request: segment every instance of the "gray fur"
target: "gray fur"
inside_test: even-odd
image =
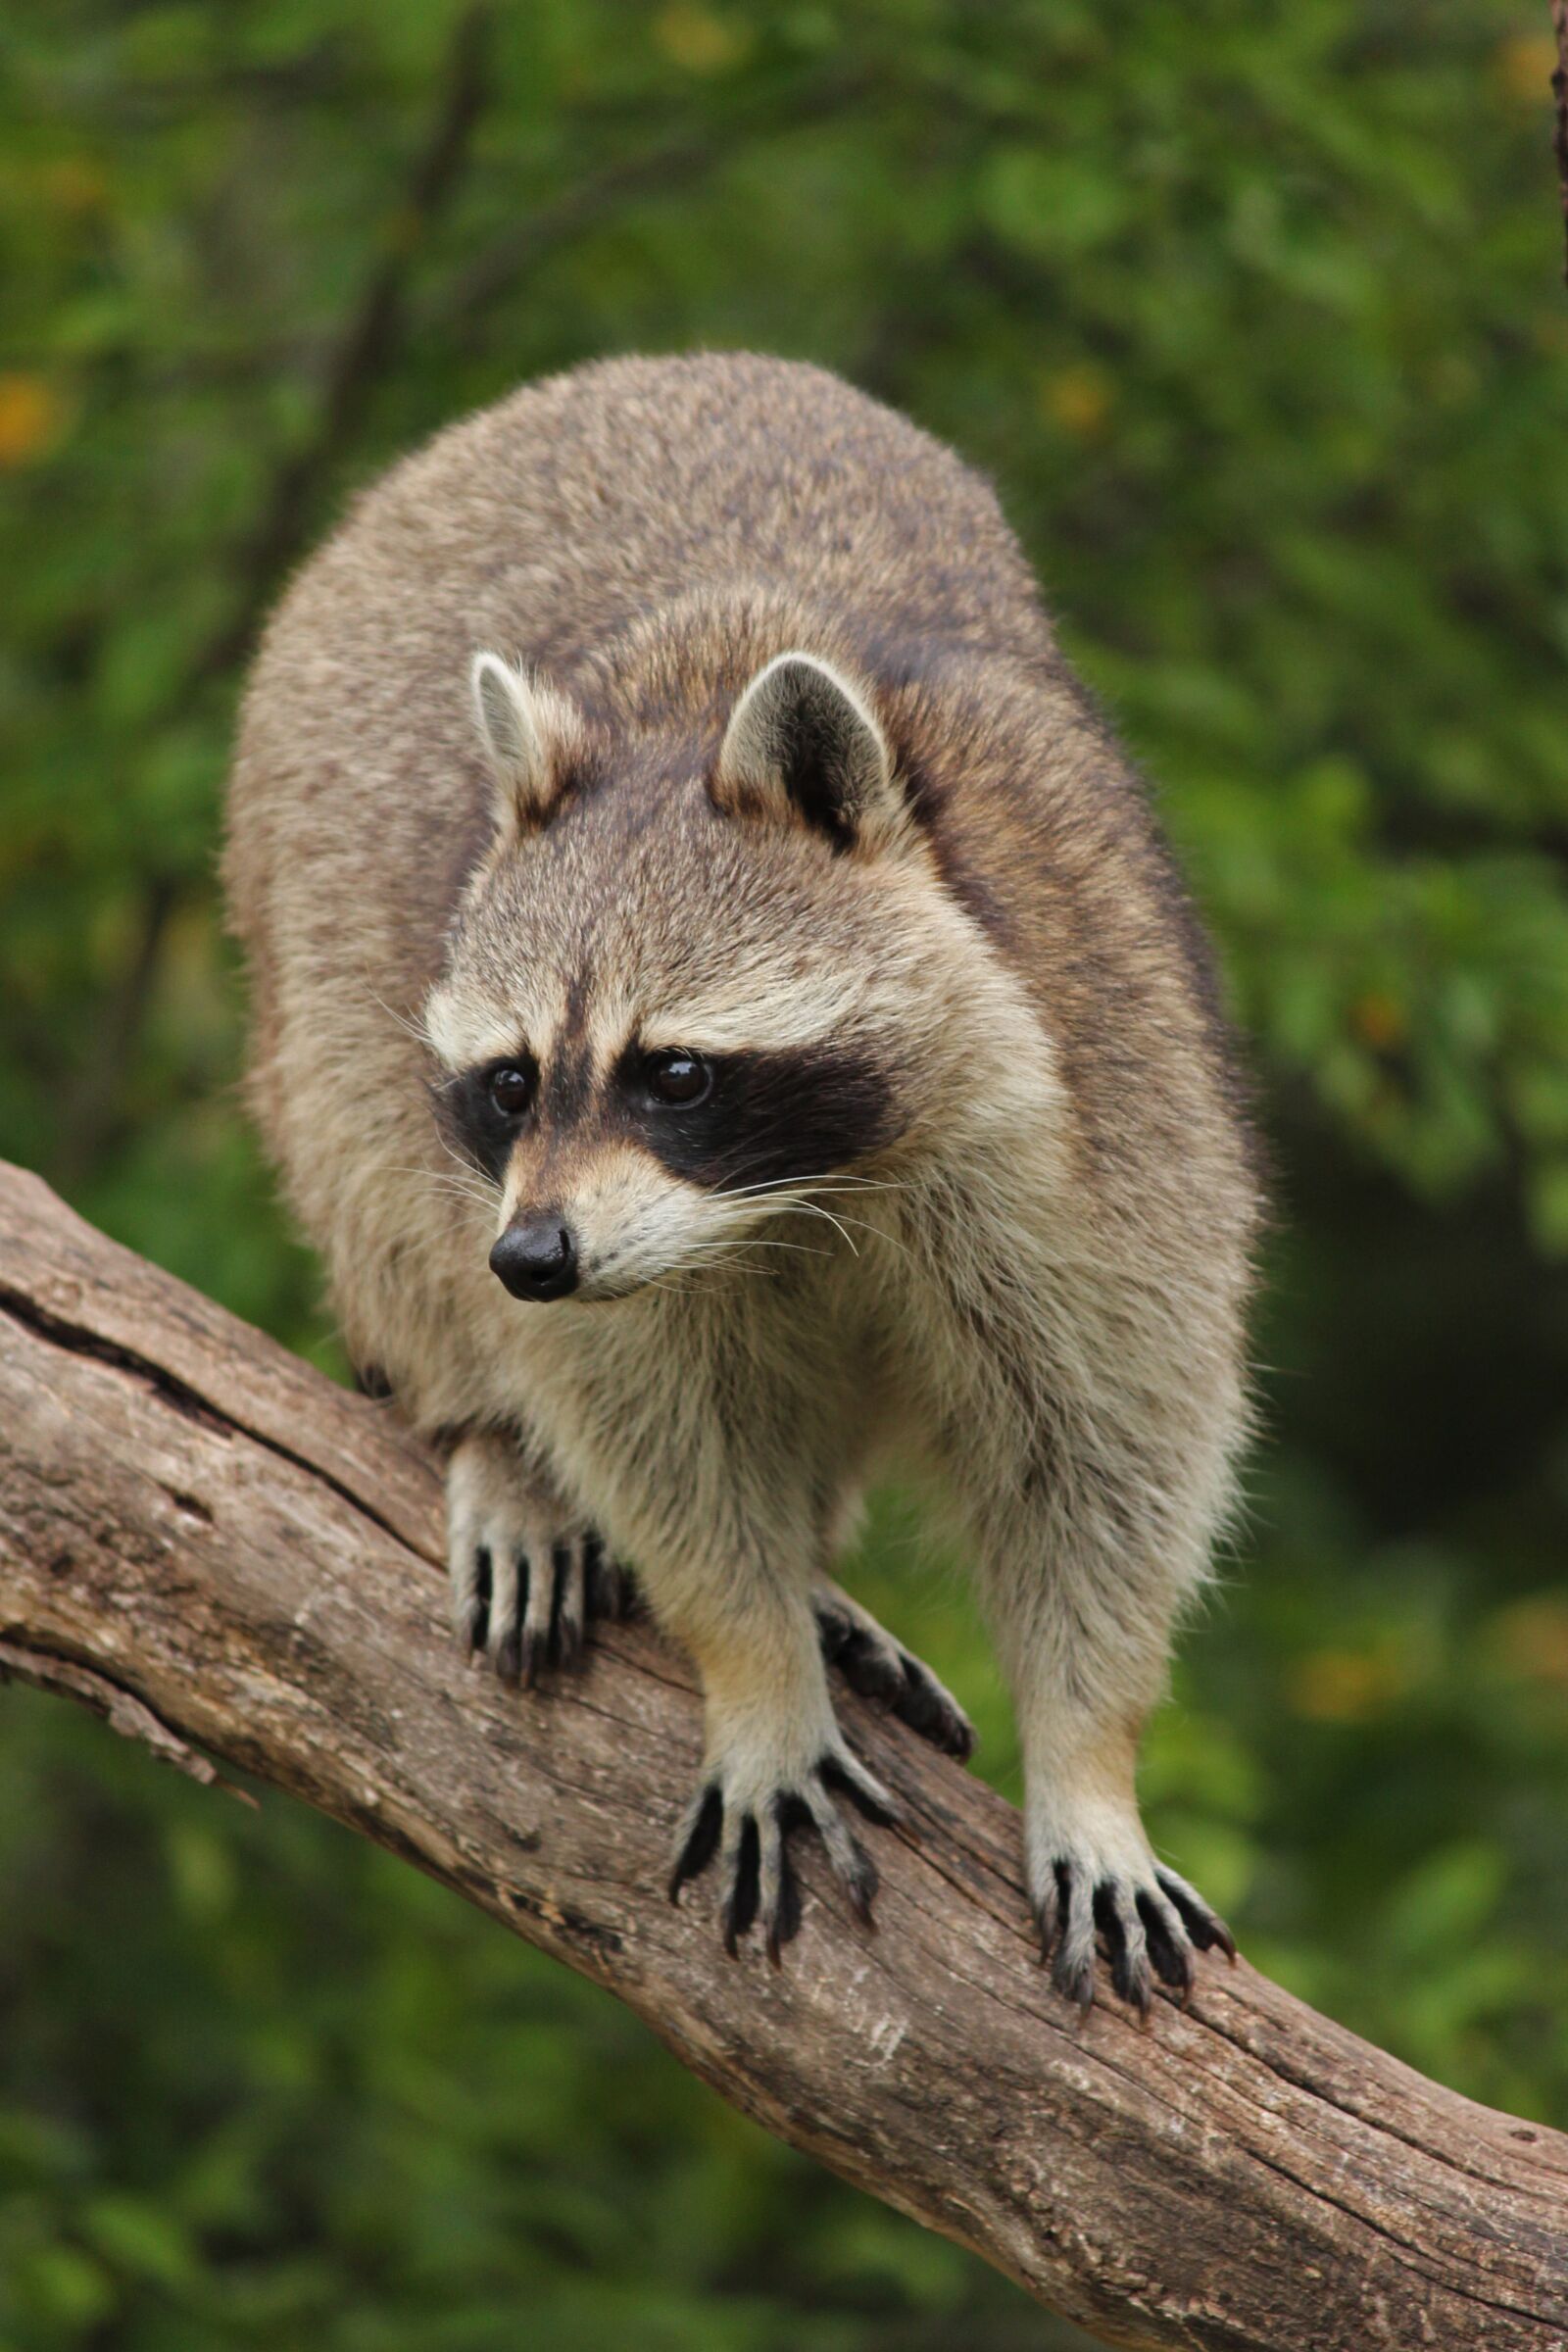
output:
[[[1061,660],[1024,562],[987,485],[909,424],[812,368],[736,356],[607,363],[526,389],[443,434],[373,488],[295,582],[269,631],[246,700],[231,801],[227,886],[254,985],[253,1099],[359,1361],[380,1365],[421,1428],[456,1433],[464,1523],[597,1526],[702,1666],[726,1830],[789,1790],[821,1822],[823,1759],[844,1758],[811,1621],[810,1591],[866,1482],[903,1463],[931,1473],[966,1546],[1021,1719],[1031,1887],[1076,1996],[1086,1984],[1084,1885],[1163,1903],[1132,1786],[1138,1726],[1160,1690],[1174,1616],[1204,1576],[1245,1428],[1242,1329],[1258,1203],[1204,949],[1137,780]],[[635,1044],[872,1071],[887,1108],[873,1152],[751,1194],[685,1183],[629,1140],[612,1115],[617,1061]],[[447,1156],[428,1103],[432,1083],[525,1047],[541,1064],[539,1111],[495,1187]],[[512,1214],[546,1205],[571,1215],[584,1254],[580,1296],[519,1306],[485,1270],[490,1242]],[[777,796],[780,733],[801,685],[837,710],[839,825]],[[478,653],[526,663],[534,743],[502,700],[478,728],[466,682]],[[456,1605],[473,1605],[455,1552]]]

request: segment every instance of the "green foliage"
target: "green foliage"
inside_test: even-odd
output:
[[[1223,948],[1280,1176],[1252,1515],[1151,1738],[1145,1784],[1155,1838],[1230,1910],[1252,1956],[1359,2030],[1479,2097],[1560,2122],[1568,2109],[1564,1524],[1568,1511],[1568,785],[1560,686],[1568,634],[1568,362],[1540,12],[1493,0],[1092,8],[1067,0],[499,5],[467,147],[432,194],[416,167],[447,106],[457,14],[444,0],[30,3],[10,11],[0,168],[0,548],[12,623],[0,666],[8,778],[0,824],[0,1150],[43,1168],[89,1216],[331,1366],[337,1352],[239,1115],[239,1001],[214,905],[220,792],[244,645],[286,565],[382,461],[515,380],[611,348],[744,344],[817,357],[906,408],[997,476],[1083,665],[1147,762]],[[628,2017],[403,1869],[272,1797],[259,1818],[156,1772],[85,1721],[9,1692],[0,1708],[0,2340],[10,2352],[306,2344],[350,2352],[547,2342],[855,2352],[1068,2342],[990,2274],[766,2142],[680,2073]],[[982,1642],[954,1584],[909,1575],[910,1524],[890,1503],[858,1563],[858,1586],[964,1692],[1007,1787],[1011,1737]]]

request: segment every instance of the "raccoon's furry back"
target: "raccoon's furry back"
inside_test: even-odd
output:
[[[1101,1192],[1109,1221],[1161,1227],[1165,1255],[1201,1227],[1227,1295],[1239,1296],[1253,1200],[1205,955],[1138,784],[1057,655],[1025,562],[986,483],[917,428],[815,368],[743,356],[612,361],[525,389],[447,431],[370,489],[291,587],[268,633],[246,699],[231,799],[226,874],[232,917],[252,966],[254,1101],[304,1225],[326,1252],[351,1349],[371,1354],[393,1292],[417,1359],[419,1310],[471,1317],[475,1349],[507,1304],[481,1268],[423,1262],[408,1185],[432,1181],[424,1056],[415,1030],[462,890],[490,834],[489,792],[463,684],[476,648],[514,657],[568,693],[608,739],[678,715],[702,737],[760,662],[802,642],[867,681],[948,889],[1041,1018],[1072,1103],[1084,1181]],[[472,1404],[456,1378],[429,1382],[421,1418],[461,1417]]]

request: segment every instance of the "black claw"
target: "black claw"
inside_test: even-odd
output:
[[[821,1650],[826,1663],[836,1663],[855,1629],[847,1612],[830,1602],[818,1602],[814,1607]]]
[[[521,1642],[518,1631],[514,1626],[503,1639],[497,1649],[495,1659],[496,1672],[502,1681],[514,1685],[519,1681],[521,1670]]]
[[[545,1642],[534,1629],[524,1626],[518,1640],[518,1673],[516,1678],[524,1690],[530,1690],[537,1687],[541,1667],[545,1658]]]
[[[1140,1891],[1136,1898],[1139,1914],[1144,1924],[1150,1958],[1155,1973],[1166,1985],[1186,1996],[1192,1990],[1193,1975],[1191,1952],[1173,1937],[1159,1907],[1147,1891]]]
[[[766,1942],[767,1956],[774,1967],[781,1966],[782,1947],[795,1938],[801,1924],[802,1910],[799,1885],[787,1851],[787,1839],[792,1830],[809,1820],[809,1810],[801,1798],[789,1796],[774,1799],[774,1815],[781,1840],[779,1888],[775,1912],[769,1924]]]
[[[584,1606],[587,1617],[613,1620],[625,1614],[625,1579],[619,1565],[606,1556],[602,1541],[596,1534],[586,1538],[584,1552]]]
[[[635,1579],[629,1569],[619,1562],[601,1557],[596,1572],[590,1575],[588,1607],[591,1614],[617,1621],[630,1619],[639,1613],[639,1595]]]
[[[1201,1952],[1218,1947],[1233,1963],[1237,1957],[1237,1945],[1225,1923],[1171,1874],[1156,1867],[1156,1881],[1179,1914],[1196,1948]]]
[[[1053,1982],[1058,1991],[1083,2012],[1087,2012],[1094,2003],[1094,1975],[1092,1959],[1085,1958],[1075,1965],[1068,1964],[1064,1946],[1059,1946],[1053,1967]]]
[[[891,1826],[897,1818],[892,1809],[875,1798],[845,1771],[835,1758],[829,1755],[822,1758],[817,1767],[817,1775],[827,1788],[848,1798],[865,1819],[878,1826]]]
[[[559,1661],[561,1653],[562,1620],[564,1590],[569,1568],[569,1553],[565,1546],[557,1544],[551,1553],[551,1600],[549,1622],[545,1647],[551,1663]]]
[[[1068,1957],[1068,1938],[1071,1922],[1074,1870],[1070,1861],[1059,1860],[1053,1866],[1055,1890],[1055,1916],[1053,1934],[1041,1957],[1051,1959],[1053,1983],[1057,1990],[1083,2012],[1093,2005],[1094,1996],[1093,1952],[1074,1961]]]
[[[904,1658],[902,1688],[893,1704],[893,1713],[941,1751],[965,1762],[974,1752],[976,1741],[974,1731],[926,1668],[917,1660],[907,1655]]]
[[[1153,1996],[1152,1981],[1147,1957],[1141,1955],[1135,1960],[1123,1952],[1113,1964],[1112,1981],[1115,1990],[1144,2019],[1151,2013]]]
[[[768,1957],[776,1968],[783,1965],[783,1948],[800,1936],[800,1883],[790,1865],[789,1853],[780,1853],[778,1860],[778,1908],[768,1924]]]
[[[1110,1962],[1113,1989],[1142,2015],[1147,2015],[1152,1998],[1152,1985],[1147,1956],[1130,1952],[1125,1925],[1116,1901],[1117,1888],[1108,1881],[1096,1886],[1093,1902],[1096,1925],[1104,1937]]]
[[[875,1924],[872,1909],[880,1879],[875,1863],[852,1833],[848,1834],[854,1857],[853,1875],[845,1884],[853,1907],[862,1924],[874,1932]],[[845,1773],[835,1758],[824,1757],[816,1771],[824,1787],[851,1798],[866,1818],[885,1826],[894,1819],[890,1812],[866,1796]],[[781,1833],[786,1837],[794,1830],[811,1825],[811,1811],[804,1799],[792,1793],[775,1800]]]
[[[723,1909],[722,1930],[725,1950],[732,1959],[738,1957],[738,1940],[753,1925],[759,1908],[760,1849],[759,1829],[755,1816],[749,1813],[743,1818],[733,1882]]]
[[[1059,1865],[1054,1870],[1051,1893],[1033,1905],[1033,1914],[1039,1938],[1038,1961],[1043,1965],[1049,1962],[1063,1916]]]
[[[853,1690],[863,1696],[892,1705],[903,1695],[905,1685],[904,1673],[898,1655],[887,1644],[877,1642],[863,1628],[852,1627],[838,1645],[835,1662]]]
[[[564,1673],[579,1672],[583,1662],[584,1633],[582,1619],[566,1610],[566,1599],[572,1565],[569,1547],[556,1546],[553,1556],[553,1587],[550,1634],[550,1655]]]
[[[879,1887],[879,1874],[874,1862],[851,1834],[851,1840],[855,1858],[855,1875],[847,1884],[847,1889],[854,1909],[862,1926],[874,1934],[876,1925],[873,1910],[874,1900]]]
[[[479,1547],[475,1555],[476,1584],[470,1623],[470,1648],[482,1651],[488,1640],[492,1585],[492,1563],[488,1547]]]
[[[972,1754],[976,1743],[974,1731],[926,1667],[899,1646],[857,1624],[848,1612],[830,1601],[820,1601],[814,1609],[823,1658],[840,1669],[851,1688],[861,1695],[887,1705],[892,1713],[942,1751],[964,1761]]]
[[[673,1868],[667,1889],[670,1902],[677,1902],[682,1885],[705,1871],[717,1849],[722,1827],[723,1813],[722,1794],[717,1783],[710,1783],[705,1791],[695,1820]]]

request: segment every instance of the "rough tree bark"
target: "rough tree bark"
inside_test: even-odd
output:
[[[446,1634],[436,1477],[385,1409],[349,1396],[190,1290],[90,1231],[30,1175],[0,1168],[0,1667],[90,1704],[203,1779],[225,1759],[389,1846],[626,2001],[688,2065],[750,2115],[865,2189],[975,2250],[1040,2298],[1114,2343],[1335,2352],[1399,2347],[1539,2352],[1568,2348],[1568,2139],[1447,2093],[1308,2010],[1249,1969],[1206,1960],[1189,2012],[1162,1997],[1144,2030],[1109,1995],[1080,2024],[1037,1967],[1018,1877],[1016,1821],[1002,1799],[846,1694],[850,1734],[905,1803],[907,1828],[876,1834],[880,1933],[869,1938],[808,1852],[806,1927],[778,1973],[757,1951],[726,1961],[704,1902],[664,1900],[666,1848],[699,1760],[699,1714],[689,1674],[644,1626],[604,1633],[580,1684],[514,1695],[461,1662]]]

